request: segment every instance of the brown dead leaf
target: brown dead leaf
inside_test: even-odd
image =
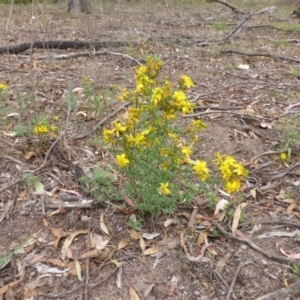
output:
[[[180,244],[181,246],[184,250],[187,255],[188,253],[188,252],[187,248],[185,244],[185,240],[184,233],[185,235],[185,230],[184,230],[180,232]]]
[[[81,268],[80,264],[78,260],[74,260],[76,271],[77,277],[79,281],[83,281],[81,274]]]
[[[43,219],[43,223],[45,227],[49,227],[49,223],[50,224],[44,217]]]
[[[54,249],[57,249],[58,247],[59,242],[62,237],[65,237],[69,235],[68,233],[64,232],[62,228],[56,228],[50,227],[50,229],[52,233],[55,238],[54,244],[53,245]]]
[[[207,241],[208,233],[208,231],[206,230],[202,230],[199,235],[197,241],[197,245],[199,246]]]
[[[26,189],[24,189],[19,195],[17,199],[19,201],[24,200],[24,199],[27,194],[28,190]]]
[[[95,249],[91,250],[85,253],[79,257],[79,259],[83,259],[95,257],[100,256],[98,255],[102,252],[100,251],[102,250]]]
[[[130,300],[137,300],[141,299],[139,297],[133,288],[129,285],[128,284],[130,295]]]
[[[256,189],[251,189],[250,192],[251,196],[256,200]]]
[[[141,237],[140,233],[134,230],[129,230],[130,237],[135,240],[141,239],[139,238]]]
[[[36,154],[35,151],[29,151],[25,153],[24,157],[27,161],[28,160],[33,157],[37,155]]]
[[[121,240],[118,245],[118,249],[122,249],[126,247],[130,242],[129,240],[125,239],[121,239]]]
[[[158,249],[154,247],[151,247],[147,249],[142,253],[145,255],[152,255],[158,252]]]
[[[66,258],[68,250],[73,241],[73,240],[77,235],[89,233],[88,232],[87,230],[78,230],[69,235],[64,242],[62,246],[61,253],[61,259],[64,260]]]
[[[122,264],[122,262],[118,262],[117,260],[113,259],[111,259],[111,262],[114,263],[116,267],[120,267]]]
[[[216,272],[217,270],[219,274],[222,274],[222,272],[228,261],[231,256],[231,254],[229,251],[228,254],[227,252],[223,258],[216,262],[215,266]]]
[[[110,235],[109,231],[104,221],[104,215],[103,210],[100,216],[100,225],[101,229],[105,234]]]
[[[282,247],[281,249],[280,247],[280,252],[284,255],[289,258],[295,259],[299,259],[300,257],[300,253],[295,253],[287,254]]]
[[[235,211],[233,220],[232,225],[232,234],[235,235],[236,235],[235,232],[237,230],[239,222],[241,215],[242,209],[248,204],[246,203],[242,203],[238,205]]]
[[[12,288],[24,280],[23,279],[22,277],[21,279],[11,282],[8,284],[0,288],[0,295],[2,295],[6,293],[9,288]]]
[[[143,238],[142,237],[141,235],[140,237],[140,246],[142,250],[142,252],[144,252],[146,248],[146,244]]]

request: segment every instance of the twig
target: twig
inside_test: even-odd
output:
[[[251,262],[250,260],[249,260],[245,262],[241,261],[240,262],[235,273],[234,278],[233,278],[228,291],[226,296],[225,300],[229,300],[233,290],[233,288],[235,284],[236,280],[241,268],[245,265]]]
[[[207,110],[207,111],[191,114],[181,116],[184,118],[189,118],[198,116],[207,114],[218,113],[228,113],[234,115],[236,115],[242,117],[252,118],[257,119],[270,120],[272,119],[268,117],[258,116],[247,114],[236,113],[231,111],[217,110]]]
[[[89,259],[87,256],[86,261],[86,276],[85,283],[86,285],[84,293],[85,300],[88,300],[88,290],[89,274]],[[91,226],[89,221],[88,223],[88,232],[86,244],[87,246],[87,252],[89,252],[91,247],[90,242]]]
[[[236,7],[227,2],[228,1],[222,0],[218,0],[214,1],[217,2],[226,6],[233,10],[235,13],[245,14],[247,14]]]
[[[11,1],[11,2],[9,14],[7,21],[5,31],[6,29],[6,33],[8,30],[8,26],[11,18],[14,2],[14,0]]]
[[[228,238],[244,243],[248,244],[251,248],[257,251],[267,257],[271,259],[274,259],[278,261],[283,262],[291,263],[300,262],[300,259],[293,259],[286,257],[280,256],[273,254],[270,253],[262,249],[250,240],[247,240],[234,236],[226,231],[218,222],[214,221],[212,221],[212,222],[223,235]]]
[[[227,50],[221,50],[220,53],[232,53],[251,57],[255,56],[270,57],[268,58],[278,59],[300,63],[300,59],[295,58],[287,56],[273,54],[257,52],[248,52],[236,50],[229,49]]]
[[[118,268],[114,268],[116,269],[112,272],[105,278],[101,281],[96,284],[82,284],[78,286],[74,289],[68,291],[64,293],[56,294],[44,294],[43,296],[47,298],[60,298],[67,299],[66,296],[72,293],[76,292],[82,288],[84,288],[87,286],[90,290],[95,288],[99,286],[106,281],[113,275],[118,271]]]
[[[232,36],[237,34],[241,31],[242,27],[246,25],[251,18],[251,14],[249,14],[246,18],[231,31],[223,40],[224,42],[226,41]]]
[[[188,224],[188,228],[193,228],[195,221],[196,216],[198,211],[198,207],[193,207],[193,210],[190,217]]]
[[[44,60],[53,59],[60,60],[74,58],[81,57],[85,57],[103,55],[108,54],[125,57],[126,58],[128,58],[133,61],[138,65],[143,65],[138,60],[126,54],[116,52],[106,51],[98,51],[94,52],[87,51],[83,52],[73,53],[68,54],[64,54],[49,56],[40,56],[35,58],[38,60]]]
[[[84,138],[88,136],[98,129],[101,126],[109,119],[113,117],[120,111],[124,109],[131,104],[129,103],[131,102],[126,102],[113,112],[104,118],[99,122],[95,125],[94,126],[90,131],[79,134],[72,137],[69,139],[80,139]]]
[[[276,291],[263,296],[261,296],[255,299],[256,300],[271,300],[286,299],[286,297],[291,296],[296,293],[299,292],[300,288],[300,280],[297,281],[291,284],[287,287],[280,289]]]
[[[35,173],[43,168],[47,163],[49,157],[51,153],[51,152],[60,139],[64,134],[64,132],[61,132],[61,133],[52,144],[50,148],[48,150],[45,156],[43,163],[37,168],[33,170],[26,170],[23,172],[25,172],[29,173],[27,172]]]
[[[250,162],[245,164],[244,165],[244,166],[248,166],[250,165],[259,158],[266,155],[280,154],[286,151],[286,149],[281,149],[283,150],[274,151],[270,151],[259,154],[251,158]]]
[[[23,172],[29,172],[33,174],[42,169],[46,164],[49,156],[52,150],[56,144],[62,136],[65,133],[61,133],[59,137],[55,140],[47,152],[43,162],[42,165],[37,168],[33,170],[26,170]],[[21,177],[10,184],[0,189],[0,193],[13,186],[19,182],[21,181]]]
[[[0,159],[1,158],[13,161],[18,164],[22,165],[24,163],[12,157],[4,155],[0,155]]]

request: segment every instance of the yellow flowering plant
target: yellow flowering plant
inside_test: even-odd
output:
[[[143,213],[158,214],[173,211],[178,201],[192,202],[196,194],[200,192],[210,193],[206,183],[210,176],[206,161],[191,158],[193,154],[193,146],[197,143],[199,131],[206,128],[205,123],[200,120],[192,120],[186,128],[180,127],[174,123],[178,117],[193,111],[194,104],[188,100],[188,90],[195,85],[188,75],[181,75],[178,82],[172,83],[167,76],[161,79],[160,74],[162,66],[161,60],[153,55],[146,59],[146,64],[135,68],[135,90],[123,89],[117,98],[121,101],[129,101],[131,105],[122,119],[114,121],[102,131],[103,141],[110,146],[110,150],[115,153],[115,162],[125,176],[122,186],[124,193],[133,201],[135,209]],[[244,168],[230,156],[221,156],[219,153],[216,157],[216,163],[224,183],[224,189],[229,193],[239,190],[243,179],[247,174]],[[195,175],[200,181],[194,182]]]

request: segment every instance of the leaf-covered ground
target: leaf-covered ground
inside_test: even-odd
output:
[[[290,1],[231,1],[242,13],[238,13],[219,3],[177,4],[154,3],[145,0],[140,2],[95,4],[92,15],[68,15],[65,3],[29,5],[0,6],[1,47],[40,40],[107,41],[109,46],[99,50],[87,49],[69,50],[33,49],[14,55],[1,55],[0,60],[0,82],[9,87],[1,93],[0,112],[0,193],[1,223],[0,246],[0,294],[3,299],[249,299],[299,299],[299,198],[299,124],[300,60],[299,19],[290,16],[297,4]],[[188,98],[197,104],[194,114],[181,119],[179,126],[185,126],[189,120],[201,118],[207,125],[207,129],[199,133],[200,140],[194,156],[211,162],[215,152],[232,155],[250,171],[240,194],[228,197],[219,185],[210,185],[218,201],[225,200],[232,204],[223,220],[203,195],[199,194],[192,205],[181,203],[172,214],[156,217],[135,215],[144,219],[141,225],[133,228],[135,212],[125,200],[106,197],[99,203],[84,191],[85,186],[77,180],[81,175],[90,176],[95,166],[115,174],[115,187],[120,188],[122,174],[116,172],[111,155],[101,140],[101,127],[125,113],[117,99],[118,90],[123,87],[134,88],[134,67],[150,54],[160,55],[164,63],[163,72],[176,81],[182,73],[190,76],[195,84]],[[57,136],[39,141],[33,133],[33,124],[42,118],[47,119],[50,125],[57,125]],[[272,12],[255,13],[274,5],[276,9]],[[83,87],[88,81],[93,97]],[[243,222],[235,223],[240,210]],[[274,296],[262,297],[274,291]]]

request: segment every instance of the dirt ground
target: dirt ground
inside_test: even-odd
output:
[[[300,299],[299,199],[299,150],[300,142],[298,109],[300,101],[300,20],[290,15],[297,6],[296,1],[229,1],[242,12],[237,12],[222,4],[202,1],[184,4],[174,1],[169,4],[146,1],[137,2],[107,3],[94,4],[92,15],[66,14],[66,3],[25,5],[0,6],[0,48],[27,42],[60,40],[81,41],[108,41],[108,46],[97,53],[92,49],[30,49],[20,53],[0,56],[0,83],[7,83],[8,89],[0,104],[1,131],[0,136],[0,295],[1,299],[198,299]],[[107,199],[100,203],[85,193],[76,173],[79,169],[88,177],[95,165],[109,168],[111,158],[100,138],[101,130],[90,131],[93,127],[119,108],[121,104],[116,99],[116,91],[121,87],[134,88],[134,67],[143,62],[149,54],[159,55],[164,62],[163,73],[176,81],[182,73],[190,76],[195,84],[188,96],[196,105],[193,115],[188,115],[180,120],[182,127],[188,120],[201,118],[207,125],[207,129],[200,132],[195,157],[211,161],[216,151],[232,155],[250,171],[241,192],[228,197],[217,184],[210,187],[216,194],[218,200],[226,199],[232,203],[231,217],[220,220],[202,194],[190,205],[182,203],[170,215],[143,216],[144,222],[137,228],[132,229],[127,225],[134,212],[122,202]],[[57,125],[64,134],[57,139],[41,142],[26,130],[38,116],[58,117]],[[97,102],[87,101],[82,91],[82,81],[87,79],[99,96],[102,112],[97,111]],[[240,223],[236,234],[232,234],[232,215],[241,202],[248,204],[243,209],[244,222]],[[38,193],[30,180],[32,172],[44,188],[45,193]],[[204,233],[212,246],[207,248],[201,239]],[[284,163],[279,158],[282,151],[290,153]],[[253,14],[274,5],[276,10]],[[60,150],[54,153],[52,146],[56,142]],[[67,198],[69,206],[60,204]],[[114,47],[116,41],[124,42]],[[190,258],[199,256],[196,262]]]

